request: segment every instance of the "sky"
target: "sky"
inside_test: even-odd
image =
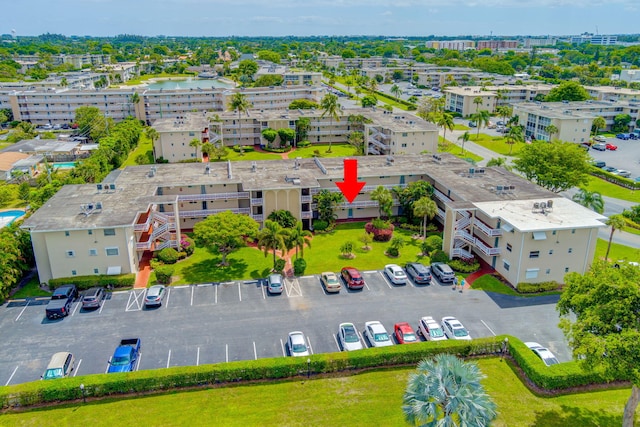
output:
[[[0,21],[0,33],[26,36],[50,33],[84,36],[114,36],[119,34],[183,36],[333,36],[337,35],[442,36],[475,35],[481,36],[548,35],[571,35],[584,33],[615,34],[640,32],[640,1],[636,0],[54,0],[8,0],[1,9],[3,17]]]

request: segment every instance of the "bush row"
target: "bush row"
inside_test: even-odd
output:
[[[63,285],[70,284],[76,285],[79,290],[85,290],[95,286],[105,286],[110,285],[116,288],[131,287],[135,282],[135,274],[123,274],[121,275],[105,275],[83,276],[75,276],[63,278],[51,279],[48,281],[49,288],[53,290]]]
[[[517,291],[521,293],[534,293],[552,291],[559,289],[559,284],[553,280],[548,282],[532,283],[528,283],[524,282],[518,283]]]
[[[277,358],[232,362],[220,364],[180,367],[112,374],[102,374],[68,378],[52,381],[37,381],[11,386],[0,387],[0,404],[2,408],[31,406],[45,403],[75,400],[82,398],[80,384],[84,384],[86,397],[100,397],[121,394],[159,391],[183,387],[202,386],[243,381],[284,379],[307,374],[308,368],[311,374],[331,373],[380,367],[385,366],[414,365],[426,357],[440,353],[450,353],[462,357],[499,354],[502,347],[503,337],[479,338],[471,341],[447,341],[425,342],[408,346],[400,345],[381,348],[373,348],[352,352],[318,354],[310,356],[311,364],[307,365],[306,358]]]
[[[245,153],[254,151],[254,146],[250,145],[235,145],[234,144],[233,149],[236,153],[240,153],[241,151]]]
[[[636,182],[630,179],[619,176],[605,171],[599,168],[593,167],[590,174],[600,178],[617,185],[630,189],[635,190],[640,189],[640,182]]]
[[[455,271],[462,273],[472,273],[480,269],[480,263],[475,259],[468,261],[463,260],[459,259],[453,259],[448,262],[449,266]]]

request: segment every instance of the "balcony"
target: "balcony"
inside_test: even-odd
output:
[[[476,240],[475,245],[480,251],[486,255],[491,256],[499,255],[501,251],[500,252],[500,248],[494,248],[490,247],[483,242],[479,239],[474,239]]]
[[[313,217],[313,213],[310,211],[305,211],[301,212],[301,218],[304,219],[311,219]]]
[[[262,214],[251,214],[251,218],[252,218],[256,221],[260,222],[263,221],[264,217],[264,215]]]
[[[311,203],[312,201],[312,196],[310,195],[305,195],[301,196],[301,202],[304,203]]]
[[[441,192],[438,190],[434,188],[434,196],[439,200],[443,202],[448,202],[453,200]]]
[[[184,194],[178,196],[178,201],[181,202],[196,201],[225,200],[229,199],[233,200],[238,199],[248,199],[250,195],[249,192],[230,192],[228,193],[222,193],[200,194]]]
[[[490,237],[501,236],[502,234],[502,230],[500,229],[495,229],[490,227],[483,222],[479,220],[476,218],[474,221],[474,228],[476,228],[483,232],[486,235]]]
[[[251,205],[256,206],[262,206],[263,204],[263,199],[261,198],[251,198],[251,202],[250,200]]]
[[[234,208],[232,209],[215,209],[203,210],[181,211],[179,214],[181,218],[202,218],[222,212],[229,211],[236,213],[245,214],[250,215],[250,208]]]

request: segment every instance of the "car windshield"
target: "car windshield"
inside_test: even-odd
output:
[[[84,301],[92,301],[96,299],[95,297],[86,297],[85,296]]]
[[[387,333],[376,333],[378,334],[374,334],[374,340],[377,342],[381,342],[388,341],[389,339],[389,337]]]
[[[455,336],[458,337],[464,337],[468,336],[468,333],[466,329],[464,328],[457,328],[453,330]]]
[[[111,363],[112,365],[117,366],[127,365],[129,362],[129,357],[127,356],[117,356],[119,357],[114,357]]]
[[[301,343],[294,343],[292,346],[292,351],[296,353],[303,352],[304,352],[307,350],[305,345]]]
[[[62,368],[56,368],[52,369],[48,369],[45,373],[43,377],[45,379],[49,379],[62,378],[63,376],[63,372]]]
[[[552,365],[557,364],[560,362],[554,357],[547,357],[543,359],[548,366]]]
[[[360,341],[359,340],[359,338],[353,326],[347,326],[345,327],[344,328],[344,337],[345,341],[351,343]]]
[[[403,338],[405,342],[412,342],[417,340],[416,335],[412,333],[407,333],[403,335]]]
[[[444,333],[442,329],[438,328],[433,328],[429,330],[429,333],[431,337],[436,338],[443,337],[444,335]]]

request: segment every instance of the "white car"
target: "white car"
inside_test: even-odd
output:
[[[341,323],[339,326],[338,337],[341,347],[345,351],[351,351],[363,349],[363,345],[360,339],[360,337],[353,323]]]
[[[407,276],[404,271],[401,267],[395,264],[389,264],[384,267],[384,271],[386,275],[391,282],[396,285],[405,285],[407,282]]]
[[[289,333],[287,343],[287,345],[290,355],[295,357],[308,356],[310,355],[309,347],[308,347],[306,339],[302,331],[294,331]]]
[[[390,336],[382,324],[378,321],[370,321],[365,323],[365,327],[364,334],[367,338],[372,347],[381,347],[394,345]]]
[[[462,340],[471,340],[471,336],[464,326],[454,317],[449,316],[442,318],[442,328],[449,339]]]
[[[559,362],[553,353],[549,350],[536,342],[525,342],[525,345],[529,348],[544,362],[546,366],[549,366],[560,363]]]
[[[425,316],[420,319],[418,331],[426,340],[433,341],[448,340],[443,330],[439,324],[430,316]]]

